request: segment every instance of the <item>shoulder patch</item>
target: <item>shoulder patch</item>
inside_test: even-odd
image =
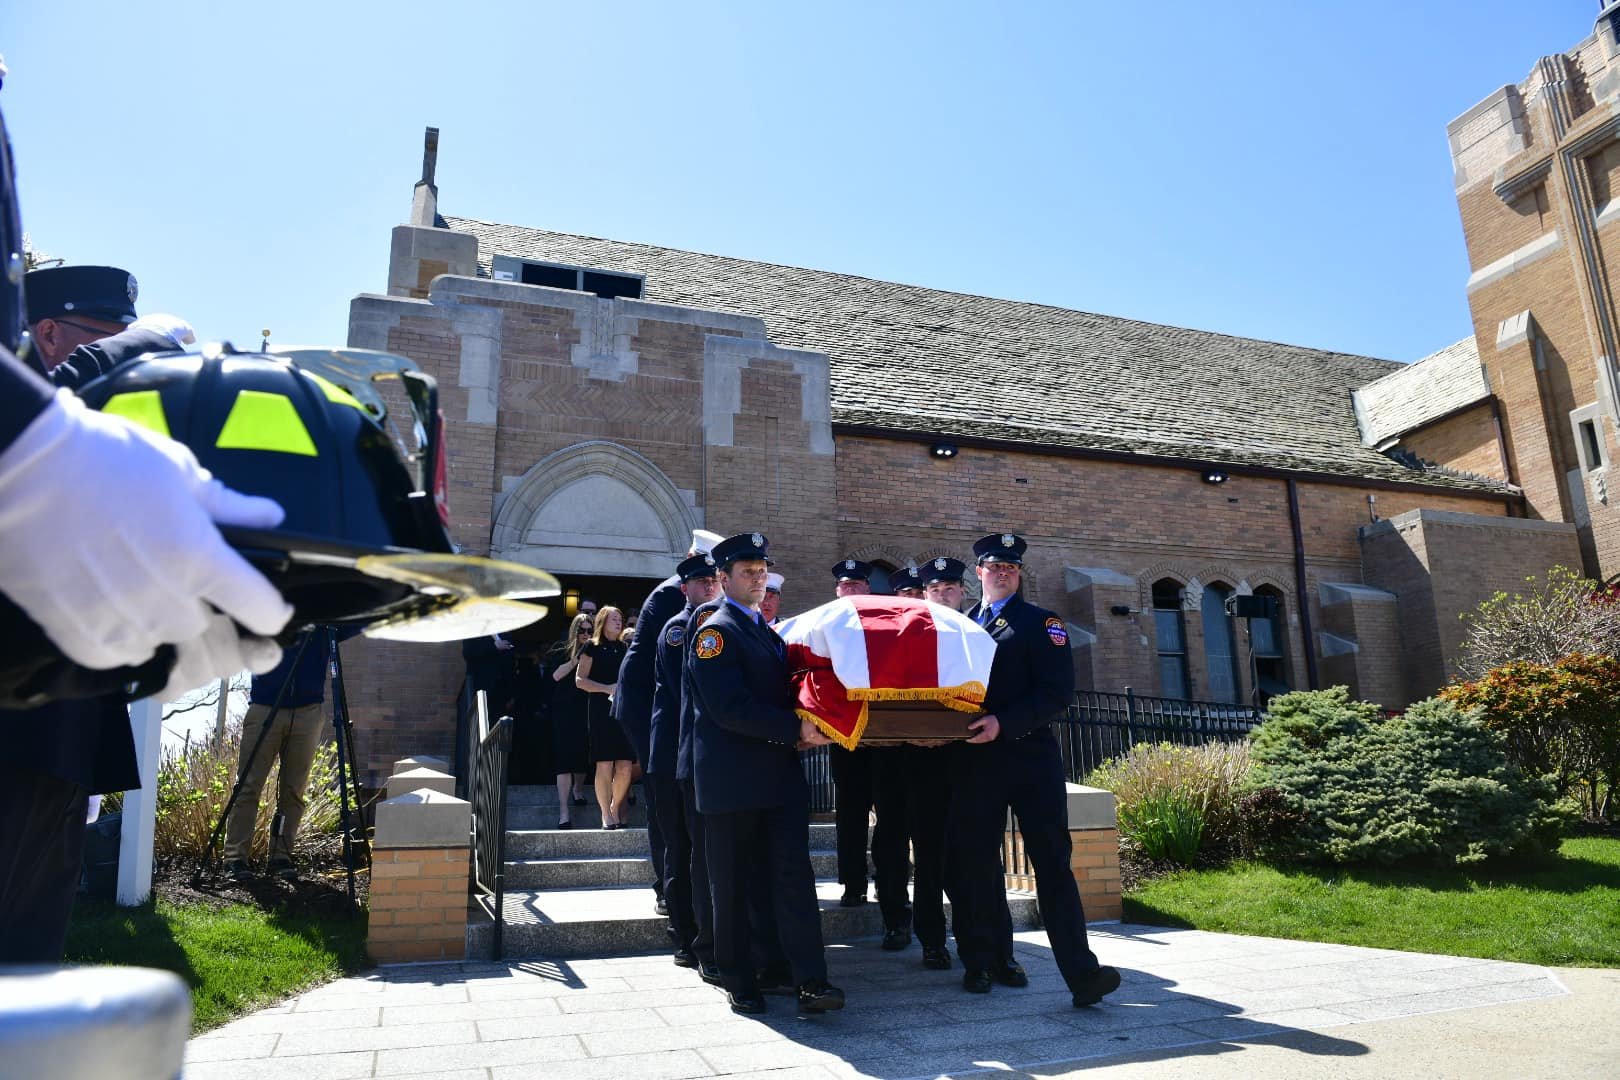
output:
[[[696,629],[702,625],[707,619],[713,615],[716,609],[709,608],[707,609],[700,609],[695,612],[692,621],[692,629]]]
[[[678,647],[683,643],[685,636],[685,623],[675,622],[666,628],[664,640],[665,644],[670,647]]]
[[[694,640],[693,650],[698,658],[706,660],[720,655],[724,647],[724,637],[717,628],[709,628],[699,632]]]
[[[1061,619],[1052,616],[1045,621],[1045,632],[1052,644],[1056,646],[1062,646],[1068,643],[1067,629]]]

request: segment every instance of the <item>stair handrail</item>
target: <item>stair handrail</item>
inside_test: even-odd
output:
[[[513,723],[511,716],[503,716],[491,728],[486,693],[480,690],[475,697],[479,739],[475,751],[470,783],[472,812],[471,847],[473,870],[469,887],[475,894],[492,898],[494,959],[502,956],[504,919],[504,880],[508,773]]]

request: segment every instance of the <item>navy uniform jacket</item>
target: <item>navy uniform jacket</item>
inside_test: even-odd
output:
[[[650,728],[653,702],[657,643],[662,639],[652,634],[687,605],[678,576],[671,576],[659,584],[644,601],[637,618],[638,633],[633,637],[621,664],[613,697],[614,715],[630,740],[640,764],[647,770],[650,759]]]
[[[733,603],[722,600],[713,615],[688,635],[686,661],[693,694],[694,762],[697,808],[701,813],[715,814],[772,808],[808,801],[808,789],[796,749],[801,723],[795,709],[784,646],[777,634]]]
[[[681,701],[679,715],[676,772],[675,776],[678,781],[692,781],[695,775],[693,763],[694,753],[694,712],[695,692],[692,688],[691,672],[686,662],[686,652],[689,648],[691,635],[710,617],[724,599],[709,601],[697,607],[687,616],[686,639],[683,643],[678,670],[681,690]]]
[[[985,712],[996,716],[1002,728],[999,737],[985,747],[1017,747],[1033,751],[1039,748],[1058,752],[1049,724],[1061,718],[1074,695],[1074,673],[1065,623],[1052,612],[1028,603],[1017,594],[1008,599],[997,618],[986,628],[997,643],[984,705]],[[968,614],[977,623],[981,605],[975,605]]]
[[[654,663],[655,684],[650,725],[650,757],[645,769],[648,774],[676,777],[678,750],[681,734],[682,692],[682,663],[686,630],[692,609],[689,605],[666,622],[659,634]]]

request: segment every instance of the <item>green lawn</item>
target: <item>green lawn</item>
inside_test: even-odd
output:
[[[65,958],[71,962],[146,966],[174,971],[187,981],[192,990],[194,1033],[213,1028],[247,1011],[356,970],[364,964],[365,919],[363,915],[310,915],[241,904],[216,905],[203,901],[179,904],[160,899],[135,908],[118,908],[111,903],[81,898],[75,907]]]
[[[1468,869],[1416,871],[1391,869],[1283,868],[1248,861],[1217,870],[1180,872],[1152,881],[1124,898],[1124,917],[1127,921],[1276,937],[1564,966],[1620,967],[1620,838],[1582,838],[1565,841],[1557,856],[1536,862]]]

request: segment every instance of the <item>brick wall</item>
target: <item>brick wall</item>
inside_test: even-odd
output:
[[[1426,461],[1454,469],[1504,480],[1508,478],[1503,465],[1503,452],[1497,437],[1497,428],[1491,404],[1486,402],[1404,436],[1400,440],[1401,447],[1414,453]]]
[[[373,851],[366,952],[377,963],[417,961],[458,960],[464,959],[468,904],[469,850],[464,846],[458,849],[378,849]]]

